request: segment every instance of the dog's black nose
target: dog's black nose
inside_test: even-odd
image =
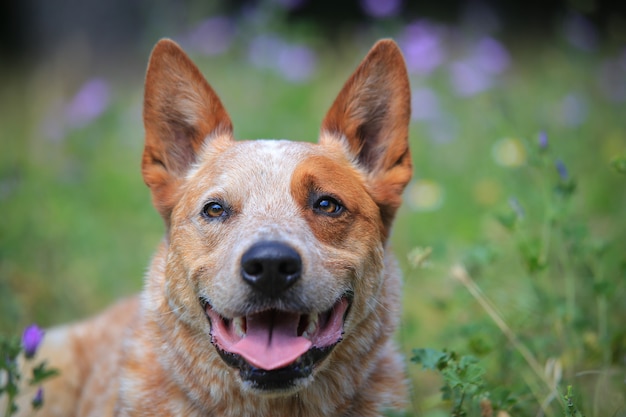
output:
[[[243,255],[241,261],[242,276],[244,281],[260,292],[267,296],[274,297],[279,295],[290,287],[300,278],[302,270],[302,261],[300,256],[296,250],[284,243],[273,241],[266,241],[253,244]]]

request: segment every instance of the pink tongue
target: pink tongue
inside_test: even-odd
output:
[[[269,312],[246,317],[246,336],[230,347],[229,351],[240,355],[254,366],[266,370],[271,370],[283,367],[293,362],[312,347],[312,342],[306,338],[297,336],[297,331],[300,319],[300,314]]]

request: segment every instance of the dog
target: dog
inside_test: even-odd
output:
[[[387,409],[403,409],[407,402],[407,383],[402,355],[392,339],[401,311],[401,276],[388,244],[392,223],[413,170],[407,136],[410,118],[410,86],[402,53],[392,39],[377,42],[347,81],[324,118],[317,143],[270,140],[235,141],[231,120],[214,90],[182,49],[173,40],[159,40],[151,55],[146,75],[144,104],[145,144],[142,160],[142,175],[165,225],[165,235],[152,260],[140,295],[120,302],[93,319],[52,329],[47,334],[37,357],[60,371],[60,375],[44,383],[45,403],[37,416],[379,416]],[[23,398],[19,409],[28,411],[27,398]]]

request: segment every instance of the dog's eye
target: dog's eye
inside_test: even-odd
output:
[[[331,215],[337,215],[341,213],[344,209],[342,205],[335,199],[328,196],[324,196],[317,200],[317,201],[314,205],[314,209],[324,214]]]
[[[211,219],[223,217],[227,216],[227,211],[223,204],[216,202],[209,202],[203,207],[202,214],[206,217]]]

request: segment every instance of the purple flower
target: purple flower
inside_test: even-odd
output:
[[[402,0],[360,0],[361,7],[366,14],[372,17],[377,18],[382,18],[389,17],[397,15],[400,11],[402,7]]]
[[[38,409],[42,406],[44,401],[43,388],[40,386],[37,391],[31,402],[32,406],[34,409]]]
[[[558,173],[562,181],[567,181],[569,178],[569,174],[567,168],[563,162],[563,161],[559,159],[555,162],[555,166]]]
[[[231,19],[220,16],[216,16],[205,20],[201,23],[193,30],[187,34],[186,38],[183,42],[188,49],[197,51],[206,55],[217,55],[226,52],[231,45],[235,35],[235,26]]]
[[[307,0],[274,0],[273,2],[286,10],[290,11],[292,10],[296,10],[300,8],[304,5],[306,4]]]
[[[61,142],[65,137],[67,133],[67,129],[65,123],[63,111],[65,103],[62,99],[57,98],[48,108],[39,125],[39,130],[44,137],[52,142],[57,143]]]
[[[480,93],[491,88],[498,79],[497,76],[506,70],[510,64],[510,55],[504,46],[496,40],[490,37],[484,37],[476,43],[468,56],[451,64],[449,68],[452,86],[458,96],[467,97]]]
[[[253,65],[259,68],[272,68],[277,59],[277,51],[285,47],[286,42],[274,35],[262,35],[255,37],[251,42],[248,51],[248,58]]]
[[[569,43],[575,47],[585,51],[591,51],[595,50],[598,43],[598,36],[596,28],[592,25],[590,21],[578,14],[572,14],[565,19],[563,30],[563,35]]]
[[[621,102],[626,101],[626,52],[623,58],[612,59],[604,61],[599,68],[598,79],[600,89],[607,99],[614,102]]]
[[[249,49],[248,58],[255,67],[272,69],[283,75],[288,81],[297,82],[302,82],[307,80],[312,77],[317,67],[317,57],[314,51],[305,46],[296,44],[291,44],[276,36],[272,35],[262,35],[252,40]]]
[[[26,358],[30,359],[34,356],[39,346],[42,341],[44,335],[44,331],[34,324],[27,327],[24,331],[22,335],[22,344]]]
[[[100,78],[94,78],[85,83],[67,106],[65,110],[67,120],[70,126],[75,127],[82,127],[89,123],[101,115],[105,111],[108,106],[110,98],[110,87],[107,81]]]
[[[311,78],[316,69],[317,63],[317,58],[313,50],[305,46],[299,45],[288,45],[279,52],[276,69],[289,81],[294,82],[303,82]]]
[[[491,88],[493,82],[491,77],[479,68],[475,66],[472,61],[465,60],[454,62],[450,67],[450,73],[452,85],[457,95],[464,97],[468,97],[482,92]]]
[[[538,141],[539,147],[542,149],[546,149],[548,146],[548,137],[545,131],[541,131],[539,134]]]
[[[561,104],[561,111],[563,123],[565,126],[572,127],[577,127],[581,125],[586,121],[588,113],[588,105],[586,99],[582,94],[573,92],[567,95],[563,100]]]
[[[428,127],[429,137],[434,143],[448,143],[454,141],[458,136],[458,123],[448,115],[443,114],[430,122]]]
[[[492,33],[500,29],[501,25],[499,17],[493,8],[481,1],[472,1],[466,2],[466,6],[462,12],[461,18],[463,26],[467,28],[468,32],[475,33]]]
[[[523,219],[525,216],[525,211],[523,207],[519,201],[516,197],[510,197],[508,201],[509,205],[511,208],[515,213],[518,218]]]
[[[440,108],[439,99],[436,93],[431,89],[424,87],[413,90],[411,96],[411,109],[412,113],[411,115],[413,120],[432,120],[438,117],[441,113]]]
[[[400,37],[399,42],[404,54],[409,72],[427,75],[443,63],[445,52],[442,45],[443,29],[427,21],[418,21],[411,24],[405,28],[404,32]]]
[[[489,74],[499,74],[508,68],[510,61],[510,55],[504,46],[498,41],[490,37],[485,37],[478,42],[475,47],[471,59],[475,66]]]

